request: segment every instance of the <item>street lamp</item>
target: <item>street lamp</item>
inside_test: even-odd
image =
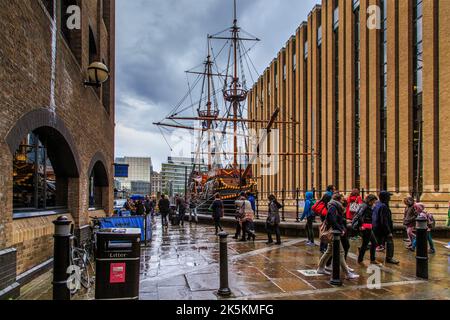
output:
[[[94,62],[89,65],[89,66],[87,70],[88,80],[84,82],[85,87],[86,86],[90,86],[98,88],[101,87],[102,84],[108,80],[110,75],[109,70],[106,65],[100,62]]]

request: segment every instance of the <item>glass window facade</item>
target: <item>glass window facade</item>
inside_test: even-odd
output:
[[[14,155],[13,166],[13,206],[15,211],[27,209],[38,210],[44,210],[59,207],[65,207],[67,204],[67,190],[62,179],[58,179],[48,156],[48,151],[44,142],[40,140],[38,135],[31,133],[22,142]]]

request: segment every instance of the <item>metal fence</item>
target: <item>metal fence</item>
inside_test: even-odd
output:
[[[300,217],[301,211],[300,202],[305,200],[307,192],[312,192],[314,200],[320,199],[326,192],[326,190],[318,190],[314,189],[310,190],[302,190],[298,189],[292,190],[280,190],[268,192],[269,191],[258,191],[255,193],[256,199],[256,219],[266,218],[268,210],[262,209],[269,203],[268,198],[272,193],[283,206],[281,210],[281,221],[290,221],[300,222]],[[424,203],[430,212],[434,210],[443,210],[448,209],[448,201],[450,201],[450,192],[422,192],[420,195],[413,190],[408,193],[417,200]],[[421,200],[425,194],[435,194],[447,196],[447,200],[427,200],[425,199]],[[378,195],[382,190],[373,190],[361,189],[360,194],[363,199],[370,194]],[[396,204],[394,209],[400,210],[402,207],[401,203],[403,199],[392,202]],[[353,190],[340,191],[340,192],[349,196]],[[386,190],[394,194],[399,194],[398,190],[392,191]]]

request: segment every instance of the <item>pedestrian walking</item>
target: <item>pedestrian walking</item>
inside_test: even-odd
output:
[[[345,227],[346,220],[344,219],[345,215],[345,210],[343,205],[344,197],[340,194],[336,192],[331,200],[328,205],[328,212],[327,217],[325,221],[325,225],[328,230],[339,231],[343,236],[346,231],[346,225]],[[333,249],[333,241],[330,241],[328,244],[327,250],[320,259],[317,271],[318,274],[327,275],[331,274],[330,270],[325,268],[328,261],[332,259]],[[340,245],[340,264],[341,268],[346,275],[346,279],[351,280],[359,278],[359,275],[355,274],[353,269],[350,268],[347,264],[344,255],[344,249],[341,242]]]
[[[147,215],[151,214],[152,208],[152,202],[149,196],[147,195],[145,198],[144,202],[145,214],[146,215]]]
[[[192,220],[192,216],[194,217],[195,223],[198,223],[198,211],[197,207],[198,205],[198,201],[196,195],[192,195],[189,203],[189,207],[190,211],[189,212],[189,221],[191,224]]]
[[[405,206],[403,223],[406,228],[409,243],[408,244],[407,248],[410,249],[412,248],[415,237],[414,230],[418,214],[415,208],[415,201],[413,197],[408,197],[403,200],[405,201],[404,202]]]
[[[276,243],[277,245],[281,245],[281,239],[280,224],[281,218],[280,220],[279,210],[283,206],[279,203],[274,195],[270,195],[268,198],[269,202],[268,217],[266,221],[266,229],[268,237],[268,241],[267,244],[272,244],[273,242],[272,234],[275,233],[277,242]]]
[[[314,239],[314,232],[313,225],[315,221],[315,215],[313,211],[312,212],[312,208],[314,204],[315,203],[313,198],[314,196],[313,192],[306,192],[305,197],[306,198],[303,213],[300,219],[300,221],[307,220],[306,225],[306,231],[308,240],[306,244],[308,246],[315,246]]]
[[[392,213],[389,204],[392,194],[386,191],[382,191],[379,195],[379,200],[376,204],[373,210],[372,223],[373,229],[378,242],[380,244],[384,242],[386,243],[386,257],[385,262],[392,264],[399,264],[399,261],[394,258],[394,244],[393,233],[394,229],[393,226]]]
[[[327,207],[332,198],[332,196],[327,193],[325,193],[320,200],[315,203],[312,208],[312,210],[315,214],[316,215],[320,217],[322,224],[326,219],[326,217],[328,213],[328,211]],[[321,253],[325,253],[326,249],[327,249],[328,243],[325,242],[321,240],[320,245],[320,251]]]
[[[142,200],[137,200],[136,203],[136,209],[133,215],[138,216],[144,216],[145,214],[145,208],[143,203]]]
[[[221,219],[224,215],[224,206],[223,202],[219,193],[215,194],[215,199],[208,210],[212,212],[212,216],[215,224],[215,235],[217,236],[219,232],[220,231],[218,230],[223,231],[223,229],[221,225]]]
[[[241,225],[242,233],[242,237],[240,241],[244,242],[248,240],[246,238],[255,240],[256,236],[255,232],[252,228],[254,216],[253,210],[250,203],[246,197],[246,193],[242,192],[239,200],[235,202],[239,212],[239,217]]]
[[[376,238],[373,231],[372,219],[373,211],[372,209],[378,199],[375,195],[369,194],[364,201],[360,206],[358,211],[354,217],[352,221],[352,228],[355,230],[360,230],[362,235],[362,244],[360,248],[359,247],[358,264],[363,262],[365,253],[370,243],[370,264],[376,264],[376,251],[377,243]]]
[[[428,224],[427,233],[427,240],[430,247],[429,253],[433,254],[436,252],[431,232],[432,230],[435,226],[435,220],[432,214],[427,212],[425,209],[425,205],[422,203],[417,203],[413,206],[418,215],[418,217],[421,217],[427,219],[427,226]],[[412,245],[410,249],[412,251],[416,250],[417,240],[416,236],[413,240],[413,241]]]
[[[176,196],[176,206],[178,214],[179,224],[181,224],[181,226],[184,226],[184,222],[186,210],[186,204],[185,199],[178,194]]]
[[[162,227],[166,229],[168,228],[168,222],[167,218],[169,214],[170,210],[170,202],[164,194],[162,196],[161,194],[161,199],[159,201],[158,206],[161,216]]]
[[[354,189],[351,193],[349,197],[347,199],[346,214],[346,218],[348,221],[352,221],[356,214],[359,210],[360,205],[363,203],[362,197],[360,195],[360,190],[358,189]],[[352,236],[352,240],[357,240],[358,238],[358,230],[354,230],[352,227],[351,232],[352,233],[348,236]]]

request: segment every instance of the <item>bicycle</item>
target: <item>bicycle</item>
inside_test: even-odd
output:
[[[73,230],[73,226],[72,224],[71,231],[72,236],[70,240],[70,270],[71,274],[68,285],[72,295],[76,293],[80,288],[77,282],[79,282],[86,289],[90,289],[95,281],[95,270],[93,265],[92,260],[95,250],[95,234],[93,231],[91,238],[88,242],[83,244],[80,247],[78,238],[74,235]]]

